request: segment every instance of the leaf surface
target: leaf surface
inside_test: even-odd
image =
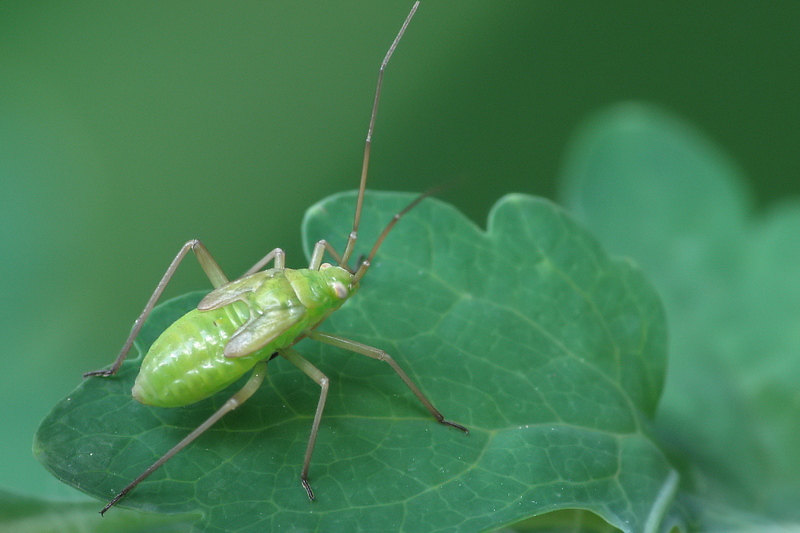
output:
[[[358,292],[320,328],[388,351],[448,418],[468,426],[470,435],[438,424],[385,363],[306,340],[296,347],[331,378],[331,390],[309,473],[318,500],[309,504],[298,479],[319,391],[318,386],[284,359],[271,360],[265,385],[248,401],[167,463],[121,502],[121,506],[164,513],[203,512],[196,531],[377,531],[486,531],[556,509],[586,509],[624,531],[656,531],[677,512],[671,507],[678,477],[650,436],[648,426],[659,399],[665,371],[665,327],[661,305],[654,291],[630,262],[610,259],[590,235],[547,200],[511,194],[494,205],[485,233],[448,205],[428,199],[404,217],[387,239]],[[59,478],[102,500],[112,496],[224,402],[231,390],[185,408],[161,409],[139,405],[128,394],[140,361],[131,359],[114,379],[87,379],[46,418],[36,438],[37,457]],[[304,226],[305,250],[322,237],[341,250],[351,222],[354,194],[343,192],[310,208]],[[368,194],[356,255],[367,252],[385,223],[414,197],[398,193]],[[146,348],[169,323],[196,304],[203,294],[194,294],[159,305],[141,332],[139,347]]]

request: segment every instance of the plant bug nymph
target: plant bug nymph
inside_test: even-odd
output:
[[[388,363],[438,422],[469,433],[463,425],[446,420],[388,353],[376,348],[314,329],[355,293],[382,243],[399,219],[430,193],[421,195],[396,215],[380,234],[368,255],[353,269],[347,267],[356,243],[367,179],[370,150],[384,70],[418,6],[418,1],[412,8],[381,64],[366,141],[358,196],[352,229],[342,255],[323,239],[315,244],[308,269],[285,268],[285,253],[279,248],[272,250],[239,278],[230,282],[200,240],[191,240],[183,246],[166,271],[136,322],[118,357],[109,369],[89,372],[85,376],[113,376],[120,368],[142,326],[183,259],[192,251],[214,288],[197,306],[166,329],[152,345],[144,358],[132,391],[134,398],[144,404],[162,407],[180,407],[202,400],[220,391],[252,369],[252,376],[223,406],[116,495],[100,512],[104,513],[142,481],[226,414],[248,399],[264,380],[268,361],[277,356],[287,359],[317,383],[321,391],[306,450],[300,479],[310,501],[315,498],[307,476],[328,392],[329,379],[291,346],[303,339],[309,338]],[[326,252],[336,261],[337,265],[322,262]],[[264,269],[272,261],[273,268]]]

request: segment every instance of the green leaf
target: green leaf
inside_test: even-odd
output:
[[[203,512],[197,531],[266,531],[278,529],[340,531],[476,531],[493,529],[557,509],[586,509],[626,532],[658,530],[677,516],[672,504],[678,477],[652,439],[647,426],[659,400],[665,369],[665,328],[660,301],[638,270],[627,261],[611,260],[586,231],[546,200],[511,194],[494,206],[485,233],[448,205],[428,199],[402,219],[379,252],[358,293],[323,325],[323,329],[388,351],[446,416],[469,427],[469,435],[436,423],[387,364],[306,340],[296,346],[331,379],[331,388],[309,474],[318,499],[310,504],[298,482],[303,456],[320,388],[281,357],[270,362],[266,383],[248,402],[222,420],[123,499],[120,506],[165,513]],[[128,394],[140,361],[127,361],[116,378],[86,380],[45,419],[37,435],[36,455],[58,478],[106,501],[223,403],[230,390],[187,408],[161,409],[139,405]],[[304,224],[305,250],[322,237],[340,249],[352,223],[353,192],[328,198],[310,209]],[[368,194],[364,210],[358,254],[367,251],[386,222],[413,198],[404,193]],[[199,294],[166,302],[152,314],[139,338],[144,349],[169,322],[197,303]]]
[[[708,501],[728,502],[739,508],[785,520],[800,520],[800,395],[797,391],[800,372],[800,206],[797,202],[787,203],[757,217],[750,215],[752,201],[734,164],[713,144],[687,124],[659,110],[640,104],[627,104],[610,109],[586,126],[575,142],[566,164],[565,185],[567,204],[598,233],[611,251],[635,258],[652,277],[664,299],[670,324],[671,357],[667,383],[657,419],[657,429],[695,480],[695,492]]]

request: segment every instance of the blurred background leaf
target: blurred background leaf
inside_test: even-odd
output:
[[[564,175],[565,202],[577,216],[596,232],[610,252],[635,258],[660,290],[669,320],[670,355],[668,377],[656,420],[656,429],[679,465],[683,465],[684,481],[701,498],[697,506],[704,514],[708,507],[702,500],[729,504],[736,510],[759,514],[781,521],[800,523],[800,392],[800,214],[800,201],[785,202],[763,214],[753,215],[751,198],[733,162],[693,126],[653,106],[630,103],[608,109],[583,126],[567,153]]]
[[[0,267],[4,281],[0,319],[4,343],[0,395],[4,409],[0,483],[24,492],[62,499],[72,496],[30,456],[31,436],[43,415],[80,381],[80,373],[110,362],[171,257],[188,238],[202,238],[229,274],[236,275],[275,245],[288,250],[290,267],[302,264],[299,227],[305,208],[332,192],[355,187],[378,63],[412,2],[259,3],[167,2],[157,3],[51,2],[43,4],[9,0],[0,6]],[[634,97],[658,102],[690,118],[735,155],[753,182],[759,204],[800,190],[795,170],[800,166],[800,97],[795,55],[800,46],[800,4],[786,0],[757,5],[739,0],[720,6],[683,3],[427,0],[423,4],[388,72],[373,154],[372,188],[418,191],[456,178],[459,183],[444,196],[481,225],[494,201],[509,190],[551,195],[566,138],[584,116],[607,103]],[[198,269],[186,268],[169,291],[170,296],[207,285]]]
[[[0,490],[0,523],[3,527],[3,531],[13,531],[13,533],[82,533],[88,531],[95,533],[117,533],[121,531],[128,533],[173,533],[186,532],[189,524],[197,520],[197,515],[161,515],[147,514],[121,509],[119,513],[100,520],[97,513],[97,502],[91,501],[78,503],[72,502],[60,502],[16,494],[5,490]]]

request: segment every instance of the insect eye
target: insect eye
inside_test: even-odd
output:
[[[331,264],[326,262],[327,263],[322,263],[319,268],[321,270],[329,268],[333,267],[332,266]]]
[[[349,292],[346,286],[340,282],[337,281],[332,283],[332,287],[335,291],[336,295],[339,299],[343,299],[347,298]]]

